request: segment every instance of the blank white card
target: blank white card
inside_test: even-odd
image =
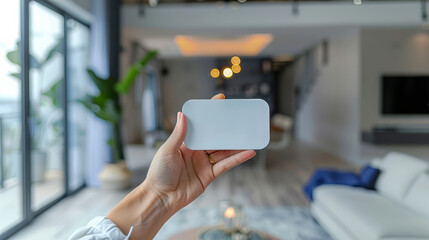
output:
[[[263,149],[268,145],[270,138],[270,125],[269,106],[263,99],[232,99],[220,100],[214,99],[212,100],[189,100],[183,105],[182,110],[187,120],[187,133],[185,141],[185,145],[190,149],[195,150],[215,150],[226,149],[230,150],[247,149]]]

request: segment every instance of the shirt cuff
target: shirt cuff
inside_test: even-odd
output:
[[[129,231],[128,236],[125,236],[117,226],[109,219],[103,216],[98,216],[100,217],[96,217],[89,222],[86,227],[83,227],[75,231],[69,239],[70,240],[128,240],[132,232],[133,228],[132,226]]]

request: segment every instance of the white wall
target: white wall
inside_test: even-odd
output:
[[[385,117],[380,114],[380,75],[385,74],[429,74],[429,32],[415,29],[385,29],[365,29],[351,32],[329,39],[329,64],[325,66],[318,65],[318,75],[309,95],[297,114],[297,138],[352,162],[362,164],[376,157],[381,157],[392,151],[402,152],[429,160],[429,153],[427,146],[417,145],[372,145],[361,142],[361,132],[370,130],[375,125],[396,125],[429,124],[429,117]]]
[[[381,98],[380,79],[383,74],[407,74],[411,75],[416,74],[429,75],[429,32],[422,30],[396,29],[367,29],[361,31],[361,56],[362,86],[361,97],[362,101],[361,108],[361,128],[365,131],[370,131],[374,125],[429,124],[429,117],[413,117],[383,116],[380,114],[381,110],[380,101]]]
[[[429,125],[429,117],[415,116],[411,117],[397,116],[384,116],[380,114],[381,107],[380,102],[381,97],[380,80],[381,75],[386,74],[416,74],[429,75],[429,32],[419,29],[365,29],[361,31],[361,69],[362,73],[361,88],[361,131],[370,131],[376,125],[405,125],[422,124]],[[362,161],[367,161],[374,157],[380,157],[391,151],[396,151],[406,153],[429,161],[429,151],[427,145],[376,145],[362,144],[361,153],[361,157]]]
[[[317,60],[317,75],[313,86],[309,95],[301,106],[296,116],[297,126],[296,131],[296,135],[298,139],[336,155],[346,160],[353,161],[357,161],[360,150],[360,125],[359,121],[360,81],[360,38],[358,30],[351,30],[344,34],[328,39],[329,62],[326,66],[322,66],[321,60]],[[316,51],[320,54],[320,46]]]

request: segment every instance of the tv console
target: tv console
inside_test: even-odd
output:
[[[429,144],[429,125],[405,125],[403,126],[374,126],[370,132],[362,132],[362,141],[373,144],[380,145],[412,145],[420,145]]]

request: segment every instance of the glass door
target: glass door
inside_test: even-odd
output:
[[[68,173],[69,171],[68,179],[70,191],[74,191],[83,185],[84,181],[86,150],[86,133],[88,117],[88,111],[77,101],[84,98],[88,93],[88,88],[91,84],[86,69],[88,68],[89,52],[90,32],[88,27],[72,19],[68,19],[66,23],[67,27],[67,69],[68,74],[67,78],[68,82],[67,86],[68,92],[68,134],[69,138],[68,145],[68,158],[69,164]]]
[[[6,239],[28,224],[38,215],[61,199],[75,192],[84,186],[84,180],[86,152],[86,131],[88,112],[77,102],[87,94],[90,82],[86,70],[88,66],[90,30],[88,26],[74,18],[48,0],[11,0],[9,1],[0,1],[0,57],[0,240]]]
[[[21,102],[22,98],[21,93],[20,36],[20,0],[11,0],[9,1],[0,1],[0,28],[3,33],[0,36],[0,139],[0,234],[23,220],[24,215],[22,207],[23,197],[21,171],[22,155],[21,132]]]
[[[30,49],[30,68],[30,120],[31,144],[31,175],[32,209],[35,211],[58,198],[65,193],[64,174],[64,161],[64,118],[63,85],[65,80],[64,59],[64,17],[56,12],[44,6],[37,2],[31,1],[29,10],[30,16],[29,21],[30,33],[29,37]]]

